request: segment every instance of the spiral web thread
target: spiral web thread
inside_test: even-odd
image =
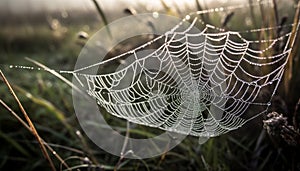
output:
[[[88,68],[102,65],[108,61],[103,61],[90,66],[72,71],[73,75],[87,91],[89,95],[95,98],[100,106],[114,116],[125,119],[131,122],[174,132],[201,137],[214,137],[238,128],[252,119],[266,112],[271,104],[271,100],[277,88],[284,71],[285,66],[293,44],[292,36],[293,32],[289,32],[277,38],[269,40],[247,40],[242,37],[242,33],[255,32],[278,29],[278,27],[260,29],[242,32],[228,31],[206,24],[196,17],[190,26],[183,31],[178,31],[182,24],[181,22],[171,30],[142,46],[113,58],[111,60],[118,59],[125,56],[131,56],[135,59],[124,68],[111,73],[94,75],[79,73]],[[138,52],[160,40],[164,42],[160,47],[143,56]],[[191,29],[196,23],[204,28],[197,32]],[[156,70],[148,66],[154,61]],[[275,55],[273,48],[281,49]],[[260,50],[262,44],[269,46]],[[191,18],[186,16],[183,22]],[[83,82],[78,77],[84,77]]]

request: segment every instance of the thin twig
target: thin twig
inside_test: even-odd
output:
[[[83,148],[85,151],[86,153],[87,151],[89,158],[90,156],[91,161],[95,163],[94,164],[100,165],[99,164],[96,157],[94,155],[92,149],[91,150],[85,138],[84,136],[83,138],[83,136],[79,130],[77,130],[76,133],[77,136],[80,140],[82,144]]]
[[[52,170],[55,171],[56,169],[53,163],[53,162],[49,156],[49,155],[45,147],[44,143],[43,143],[30,118],[26,112],[23,106],[16,95],[10,84],[0,69],[0,74],[4,82],[7,86],[10,91],[10,92],[18,104],[19,107],[22,113],[23,113],[26,120],[30,128],[30,130],[37,140],[40,146],[42,152],[45,158],[47,159]]]
[[[127,154],[128,153],[125,153],[126,148],[128,143],[130,131],[130,123],[131,122],[127,121],[126,132],[125,138],[121,151],[120,155],[121,155],[118,162],[115,167],[114,170],[114,171],[118,170],[121,163],[121,162]]]
[[[130,132],[130,123],[131,122],[127,121],[126,128],[126,133],[124,142],[121,152],[121,156],[124,157],[125,152],[128,142],[129,137],[130,135],[129,136]]]

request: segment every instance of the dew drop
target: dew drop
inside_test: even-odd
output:
[[[84,160],[86,162],[90,162],[90,159],[88,157],[84,157],[83,161]]]
[[[26,97],[31,98],[32,98],[32,95],[30,93],[26,93]]]
[[[153,12],[153,14],[152,14],[154,18],[158,18],[159,17],[159,13],[157,12]]]
[[[191,18],[190,15],[186,15],[185,19],[188,20]]]
[[[80,136],[81,134],[81,133],[78,129],[76,132],[76,135]]]

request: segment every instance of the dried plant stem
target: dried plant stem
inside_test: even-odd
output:
[[[81,95],[87,99],[89,99],[91,98],[79,88],[71,82],[64,77],[59,73],[52,69],[51,69],[43,64],[37,61],[27,57],[24,58],[29,61],[43,69],[51,74],[55,76],[64,82],[77,92],[81,94]],[[80,139],[83,145],[83,146],[91,159],[95,164],[100,164],[97,161],[96,157],[93,155],[92,151],[85,140],[84,137],[83,138],[80,132],[79,136],[77,133],[77,135]]]
[[[290,89],[293,73],[293,58],[297,57],[296,56],[295,53],[297,49],[298,48],[293,48],[293,50],[290,54],[289,52],[288,61],[286,65],[286,70],[284,74],[284,89],[286,97],[285,97],[288,102],[291,96],[290,96],[293,92],[289,91],[292,89]],[[290,46],[291,47],[293,46],[296,40],[297,35],[298,33],[299,25],[300,7],[300,0],[298,3],[297,10],[294,17],[294,21],[295,25],[293,28],[292,33],[293,33],[291,37]]]
[[[31,129],[23,119],[18,116],[7,104],[0,99],[0,104],[10,112],[24,127],[31,132]],[[69,167],[59,155],[53,150],[51,146],[47,143],[40,137],[40,138],[43,143],[54,156],[67,168],[69,168]]]
[[[276,21],[275,25],[277,26],[279,22],[279,18],[278,9],[277,5],[276,0],[273,0],[272,2],[273,6],[273,10],[275,17],[274,15],[275,19],[275,23]]]
[[[37,140],[40,146],[42,152],[45,158],[47,159],[52,170],[55,171],[56,169],[53,163],[53,162],[49,156],[49,155],[42,140],[39,135],[35,128],[35,127],[31,121],[31,120],[25,110],[23,106],[16,95],[10,84],[0,69],[0,74],[4,82],[7,86],[10,91],[10,92],[18,104],[19,107],[22,113],[23,113],[26,120],[29,126],[30,130]]]

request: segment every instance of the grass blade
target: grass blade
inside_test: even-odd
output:
[[[96,8],[98,13],[102,19],[106,27],[106,29],[110,37],[112,38],[112,35],[110,30],[108,26],[108,22],[106,17],[102,9],[97,1],[98,0],[92,0]]]
[[[44,65],[37,61],[27,57],[25,57],[25,59],[44,69],[46,71],[50,73],[58,78],[74,89],[76,91],[85,97],[85,98],[89,98],[88,96],[77,87],[71,82],[57,72],[55,70],[51,69],[48,67]]]
[[[0,130],[0,137],[1,137],[11,144],[13,144],[11,145],[21,153],[27,157],[30,157],[29,153],[17,142],[8,136]],[[1,101],[0,99],[0,103],[2,103]]]

